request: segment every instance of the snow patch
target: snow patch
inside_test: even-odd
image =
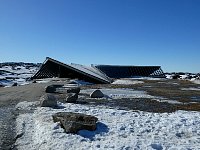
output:
[[[200,146],[200,122],[199,118],[200,112],[196,112],[178,111],[174,113],[149,113],[140,111],[136,112],[114,109],[109,109],[105,107],[91,106],[76,104],[63,104],[64,109],[40,108],[36,109],[33,114],[23,114],[18,116],[17,121],[17,134],[21,136],[16,140],[16,145],[19,150],[29,149],[30,150],[38,149],[42,150],[51,149],[67,150],[82,149],[154,149],[198,149]],[[66,134],[62,128],[61,128],[59,123],[54,123],[52,119],[52,114],[62,111],[65,112],[78,112],[96,116],[99,120],[97,124],[97,131],[92,131],[82,130],[77,133],[79,134]]]
[[[200,91],[200,88],[195,88],[192,87],[188,88],[181,88],[181,90],[189,90],[196,91]]]
[[[156,98],[153,96],[149,95],[144,91],[138,91],[131,89],[121,88],[117,88],[119,89],[99,89],[105,96],[113,99],[126,98]],[[85,90],[81,90],[80,93],[88,94],[89,95],[95,90],[97,89],[87,89]]]
[[[127,85],[140,84],[145,83],[142,81],[135,80],[127,79],[117,79],[119,80],[115,80],[112,84],[118,84]]]
[[[192,81],[192,82],[196,84],[200,84],[200,80],[196,80],[196,79]]]

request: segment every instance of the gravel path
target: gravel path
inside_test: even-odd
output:
[[[15,87],[5,88],[0,88],[0,149],[6,150],[9,149],[13,149],[12,146],[12,145],[15,141],[15,121],[17,113],[16,113],[15,109],[15,105],[20,102],[23,101],[33,101],[37,100],[43,95],[45,87],[46,86],[51,83],[42,84],[36,83],[37,84],[32,84],[28,85]]]

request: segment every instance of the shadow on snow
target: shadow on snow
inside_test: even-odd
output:
[[[99,134],[102,135],[106,133],[108,133],[109,129],[108,126],[103,123],[99,122],[97,123],[97,127],[95,131],[84,130],[80,130],[78,133],[79,135],[85,138],[87,138],[91,140],[91,141],[94,140],[95,136],[95,135]]]

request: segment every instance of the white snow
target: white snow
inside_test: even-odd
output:
[[[81,80],[70,80],[71,83],[69,84],[68,85],[69,86],[75,84],[78,86],[87,85],[92,85],[93,83],[88,82]],[[66,85],[66,86],[67,86],[67,85]]]
[[[192,82],[196,84],[200,84],[200,80],[196,80],[196,79],[192,81]]]
[[[157,81],[162,80],[167,80],[164,78],[160,78],[146,77],[138,76],[134,76],[132,77],[131,78],[131,79],[135,79],[144,80],[153,80]]]
[[[200,91],[200,86],[199,88],[195,88],[191,87],[189,88],[181,88],[181,90],[189,90],[196,91]]]
[[[167,79],[172,79],[172,75],[171,74],[167,74],[165,75]]]
[[[200,145],[200,118],[199,120],[200,112],[196,112],[178,111],[174,113],[151,113],[139,111],[137,112],[114,109],[110,109],[105,107],[81,105],[79,104],[61,104],[66,108],[62,109],[42,108],[38,108],[31,114],[21,114],[17,119],[17,134],[22,136],[17,139],[16,143],[18,150],[26,150],[24,149],[34,150],[38,149],[43,150],[49,149],[54,150],[74,150],[81,149],[85,150],[94,149],[115,149],[119,150],[134,149],[142,149],[140,150],[149,149],[155,149],[159,150],[166,149],[199,149]],[[81,130],[76,134],[66,134],[62,128],[61,128],[59,123],[54,123],[52,119],[52,114],[63,111],[68,112],[77,112],[92,115],[98,117],[97,129],[94,131]],[[28,103],[29,105],[35,105],[32,103]],[[27,102],[24,103],[27,108],[27,103]]]
[[[0,76],[0,84],[4,86],[5,87],[9,87],[13,85],[13,83],[17,83],[19,85],[25,85],[30,83],[31,82],[27,81],[38,68],[36,67],[30,67],[26,68],[25,66],[18,66],[14,67],[10,66],[4,66],[0,68],[0,71],[2,71],[2,74]]]
[[[124,88],[109,89],[103,88],[105,89],[98,89],[105,95],[104,98],[113,99],[130,98],[144,98],[160,102],[163,103],[161,102],[166,102],[172,104],[181,104],[183,103],[175,100],[171,100],[158,96],[160,97],[156,96],[153,96],[146,93],[148,92],[144,91],[140,91],[132,89]],[[82,90],[79,92],[85,94],[90,95],[94,90],[98,90],[96,89],[88,89],[84,90]]]
[[[188,79],[189,75],[185,74],[186,75],[180,75],[180,79]]]
[[[139,91],[131,89],[125,88],[109,89],[103,88],[105,89],[99,89],[105,96],[113,99],[126,98],[155,98],[155,97],[148,94],[144,91]],[[88,94],[89,95],[95,90],[97,89],[87,89],[85,90],[81,90],[80,93]]]
[[[119,84],[128,85],[137,84],[141,84],[145,82],[136,80],[127,79],[119,79],[115,80],[112,84]]]

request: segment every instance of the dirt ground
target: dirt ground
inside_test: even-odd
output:
[[[173,112],[177,110],[200,111],[200,90],[182,90],[182,88],[193,88],[200,89],[200,85],[195,84],[189,81],[177,80],[140,80],[145,82],[141,84],[129,85],[116,85],[108,84],[98,85],[82,86],[81,89],[94,88],[130,88],[136,90],[140,90],[145,91],[149,94],[153,96],[159,96],[171,100],[182,102],[182,104],[170,104],[166,102],[161,103],[157,101],[149,99],[126,99],[112,100],[112,101],[105,99],[101,99],[101,101],[95,99],[91,99],[88,95],[81,95],[86,97],[83,99],[79,99],[78,103],[81,103],[87,105],[105,105],[111,107],[118,107],[119,109],[138,110],[146,111],[151,112],[161,112],[159,113],[168,112]],[[15,120],[17,116],[15,109],[15,105],[22,101],[37,101],[45,92],[45,86],[53,84],[63,84],[67,82],[58,82],[60,83],[52,82],[47,83],[37,83],[21,86],[6,88],[0,88],[0,149],[14,149],[12,145],[15,141]]]
[[[45,86],[52,83],[41,84],[39,83],[34,83],[36,84],[32,84],[21,86],[12,87],[6,88],[0,88],[0,149],[13,149],[12,146],[12,145],[15,141],[15,131],[14,133],[16,114],[15,109],[15,105],[22,101],[35,101],[37,100],[44,94],[45,90]]]

